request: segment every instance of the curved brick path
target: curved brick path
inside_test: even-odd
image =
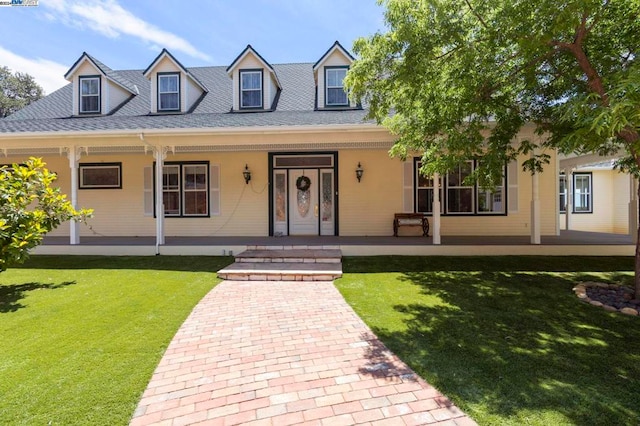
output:
[[[187,424],[220,425],[246,424],[253,425],[287,425],[291,424],[338,425],[366,424],[377,425],[429,424],[472,425],[476,424],[436,390],[417,376],[401,361],[387,350],[349,306],[331,282],[269,282],[225,281],[212,290],[196,307],[177,333],[160,362],[135,412],[131,425],[183,425]]]

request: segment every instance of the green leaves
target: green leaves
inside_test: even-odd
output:
[[[5,166],[0,169],[0,272],[6,270],[10,265],[23,262],[27,257],[29,251],[41,243],[44,235],[62,223],[69,220],[84,221],[91,216],[92,211],[84,209],[77,211],[60,191],[60,189],[49,186],[55,181],[55,175],[47,170],[41,159],[31,158],[24,164],[13,164],[10,168]]]
[[[0,118],[5,117],[33,102],[43,97],[43,90],[35,81],[32,76],[19,72],[13,73],[5,66],[0,66]]]
[[[371,118],[384,125],[399,139],[390,154],[403,156],[412,151],[422,152],[426,173],[445,173],[461,161],[479,157],[488,169],[501,168],[507,162],[523,154],[531,156],[522,166],[531,171],[541,171],[548,159],[543,150],[610,152],[620,149],[640,153],[637,134],[640,127],[640,103],[637,55],[640,45],[640,1],[602,2],[598,0],[539,0],[534,2],[522,0],[385,0],[387,33],[357,40],[353,49],[359,57],[350,69],[346,81],[352,95],[369,106]],[[526,123],[532,123],[540,137],[538,141],[519,141],[517,137]],[[499,176],[488,170],[483,176]]]

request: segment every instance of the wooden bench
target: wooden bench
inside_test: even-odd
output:
[[[428,236],[429,230],[429,222],[427,217],[422,213],[395,213],[394,218],[393,224],[394,236],[397,237],[398,235],[398,229],[402,226],[420,226],[423,232],[423,236]]]

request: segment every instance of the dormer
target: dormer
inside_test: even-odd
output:
[[[150,81],[150,110],[152,114],[179,113],[185,113],[190,111],[208,91],[206,87],[190,72],[167,50],[163,50],[142,74]]]
[[[281,87],[280,83],[272,66],[253,49],[249,44],[243,51],[232,63],[227,69],[227,73],[233,80],[233,112],[264,111],[270,111],[275,110]]]
[[[132,97],[138,94],[138,90],[135,85],[117,75],[113,70],[85,52],[81,56],[63,77],[72,83],[73,91],[73,116],[90,116],[111,114]]]
[[[349,100],[348,94],[344,89],[343,81],[349,68],[354,60],[353,57],[337,40],[328,51],[314,64],[313,68],[317,91],[316,100],[316,108],[321,110],[326,109],[350,109],[358,107],[355,103]]]

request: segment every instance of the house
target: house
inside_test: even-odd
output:
[[[441,235],[484,236],[524,236],[537,245],[542,237],[560,234],[558,187],[559,166],[555,153],[550,151],[552,161],[543,174],[530,175],[515,162],[506,166],[503,184],[489,191],[462,182],[476,165],[471,158],[446,176],[430,180],[419,176],[420,156],[401,161],[388,155],[395,138],[384,128],[366,120],[367,109],[349,99],[343,88],[343,79],[354,57],[337,41],[325,52],[319,52],[316,63],[272,64],[249,44],[229,66],[186,67],[166,49],[142,70],[113,70],[93,56],[84,52],[65,75],[70,84],[0,121],[0,164],[23,161],[30,156],[40,156],[58,176],[58,183],[75,205],[95,209],[87,227],[73,223],[56,230],[50,235],[67,238],[71,246],[79,244],[82,237],[155,237],[156,247],[165,245],[165,237],[260,237],[289,235],[336,236],[392,236],[394,212],[423,212],[430,216],[433,244],[439,244]],[[535,137],[532,128],[526,127],[520,137]],[[411,235],[417,229],[403,227],[400,234]]]
[[[561,230],[569,230],[618,234],[630,234],[635,236],[637,229],[638,214],[637,199],[638,188],[636,180],[628,175],[615,169],[615,155],[608,157],[588,156],[575,156],[561,157],[559,161],[560,166],[559,185],[559,218]]]

